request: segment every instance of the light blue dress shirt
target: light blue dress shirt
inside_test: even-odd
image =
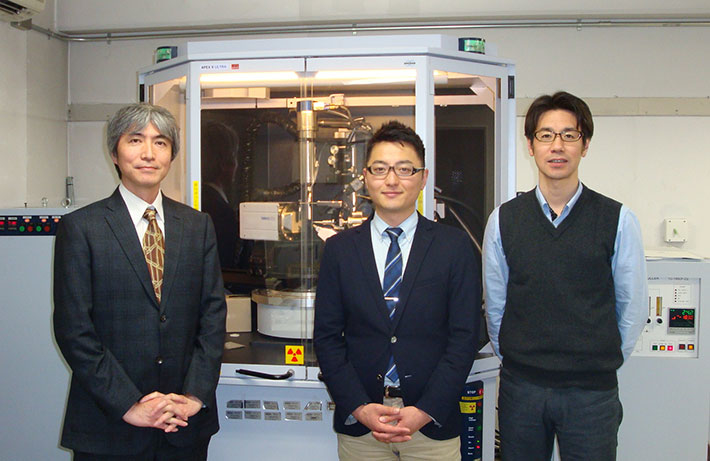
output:
[[[403,231],[398,238],[398,242],[402,255],[402,265],[403,275],[406,270],[408,258],[411,250],[413,238],[415,234],[418,222],[418,213],[415,211],[398,226],[390,226],[381,218],[375,213],[370,227],[371,231],[371,237],[374,255],[379,277],[380,284],[382,285],[384,280],[386,257],[391,241],[385,230],[390,227],[399,227]],[[385,377],[385,386],[399,387],[399,378],[395,383]]]
[[[370,226],[371,232],[371,238],[374,255],[380,283],[383,284],[386,259],[386,255],[391,241],[385,230],[390,227],[399,227],[403,231],[398,238],[398,242],[402,255],[402,265],[403,275],[406,270],[407,263],[418,222],[418,213],[415,211],[398,226],[390,226],[380,217],[375,213]],[[393,382],[385,376],[384,382],[384,386],[390,386],[399,387],[399,380]],[[357,420],[351,413],[346,420],[345,425],[355,424]]]
[[[616,301],[616,317],[621,339],[621,350],[625,361],[629,357],[644,326],[648,317],[648,300],[646,267],[640,226],[637,218],[630,209],[622,205],[619,218],[612,260],[612,272]],[[490,215],[485,232],[483,246],[483,272],[488,333],[496,354],[502,359],[499,347],[499,331],[505,308],[509,270],[502,245],[499,222],[499,206]],[[553,221],[550,214],[550,208],[538,186],[535,190],[536,197],[546,217],[557,227],[567,218],[582,193],[582,185],[580,181],[576,192],[563,209],[562,213]]]

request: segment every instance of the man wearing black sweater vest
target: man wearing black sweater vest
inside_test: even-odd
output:
[[[593,133],[592,115],[585,101],[565,92],[537,97],[527,112],[525,126],[528,149],[538,168],[538,187],[496,208],[490,216],[484,238],[484,277],[489,336],[496,352],[502,360],[498,406],[502,460],[507,461],[550,460],[555,436],[563,460],[607,461],[616,459],[617,433],[622,417],[616,372],[630,354],[647,318],[647,293],[645,264],[639,222],[627,207],[588,188],[579,181],[578,170],[581,159],[586,156]]]

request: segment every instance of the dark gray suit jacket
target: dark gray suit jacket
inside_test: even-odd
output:
[[[376,266],[371,239],[370,220],[358,227],[341,232],[327,240],[321,262],[315,305],[314,347],[325,382],[336,405],[334,427],[337,432],[357,436],[367,433],[369,429],[360,423],[345,425],[346,419],[360,405],[373,402],[382,403],[385,373],[391,353],[395,357],[405,405],[413,405],[433,417],[441,426],[429,423],[420,431],[432,439],[448,439],[460,435],[462,425],[458,402],[477,351],[481,301],[480,269],[470,241],[462,231],[420,217],[404,273],[395,317],[390,320]]]
[[[54,265],[54,330],[57,342],[72,372],[61,444],[77,451],[118,455],[138,453],[163,436],[158,429],[134,427],[121,420],[126,411],[143,396],[153,391],[195,395],[208,406],[189,419],[189,425],[175,433],[165,435],[174,446],[190,446],[204,440],[218,430],[215,396],[224,342],[226,306],[213,226],[209,216],[165,197],[163,201],[166,233],[164,277],[161,303],[155,297],[142,248],[124,201],[117,188],[112,196],[66,215],[61,221],[57,232]]]

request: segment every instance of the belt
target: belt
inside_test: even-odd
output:
[[[403,396],[401,389],[402,388],[390,386],[385,386],[384,389],[384,396],[390,398],[402,398]]]

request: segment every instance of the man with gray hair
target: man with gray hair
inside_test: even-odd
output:
[[[60,349],[72,372],[61,445],[74,451],[74,461],[91,460],[205,460],[210,437],[219,430],[215,397],[224,340],[226,308],[214,230],[209,216],[163,196],[159,188],[179,150],[179,129],[172,115],[164,108],[140,102],[120,109],[108,123],[107,146],[121,183],[111,196],[68,214],[61,220],[56,239],[54,269],[54,332]]]

